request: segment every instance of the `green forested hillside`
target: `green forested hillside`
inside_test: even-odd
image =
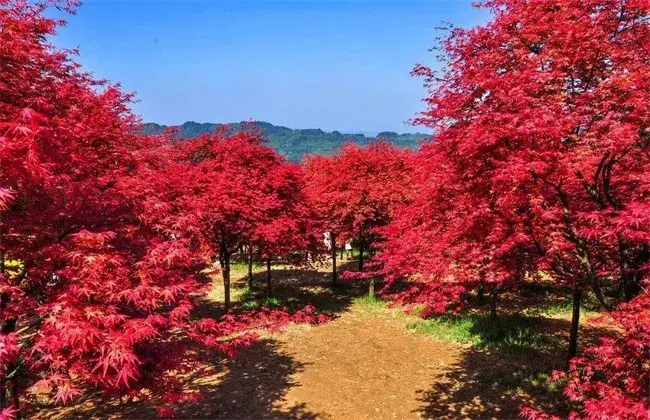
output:
[[[269,139],[272,146],[291,161],[298,161],[307,154],[333,154],[340,145],[349,140],[361,145],[364,145],[377,138],[367,136],[363,134],[346,134],[338,131],[326,132],[320,129],[293,129],[282,126],[278,126],[265,122],[254,122],[261,129]],[[200,123],[189,121],[178,127],[179,131],[177,136],[181,138],[191,138],[206,133],[211,133],[223,124],[209,123]],[[377,137],[384,138],[399,147],[408,148],[415,148],[421,138],[427,137],[425,134],[413,133],[400,134],[387,131],[380,133]],[[159,133],[169,127],[153,123],[146,123],[143,129],[144,133],[152,134]],[[234,130],[241,129],[247,122],[226,124]]]

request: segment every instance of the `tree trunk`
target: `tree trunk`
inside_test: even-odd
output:
[[[599,283],[598,278],[594,277],[592,279],[592,289],[597,299],[604,309],[608,311],[613,309],[613,305],[608,301],[601,288]]]
[[[623,296],[625,301],[629,301],[642,291],[641,285],[644,274],[646,264],[650,261],[650,252],[647,245],[644,245],[643,247],[635,257],[630,268],[632,272],[630,276],[626,276],[626,280],[623,284]]]
[[[491,292],[490,297],[491,297],[490,304],[490,315],[493,320],[497,320],[497,306],[498,290],[495,290]]]
[[[8,407],[9,404],[8,399],[8,391],[11,390],[13,402],[17,403],[19,399],[17,385],[17,379],[14,373],[14,378],[10,379],[6,379],[6,375],[12,373],[17,367],[16,362],[9,362],[6,368],[5,374],[0,379],[0,411]],[[0,330],[1,334],[10,334],[16,331],[17,320],[14,318],[10,318],[5,321]],[[2,293],[0,296],[0,314],[4,313],[5,308],[11,297],[6,293]],[[14,404],[17,411],[19,409],[18,405]],[[20,419],[20,414],[16,417]]]
[[[0,378],[0,411],[4,410],[7,406],[6,395],[6,380],[3,374]],[[8,298],[8,294],[2,293],[0,296],[0,314],[2,314],[6,305],[6,302]],[[4,273],[4,250],[0,250],[0,274]]]
[[[339,257],[341,261],[343,260],[344,256],[344,249],[342,248],[340,248],[340,253]]]
[[[18,379],[14,378],[11,385],[12,401],[13,408],[18,411],[16,418],[20,419],[21,418],[20,411],[20,399],[18,389]],[[19,369],[13,363],[12,365],[12,372],[13,370],[14,369]]]
[[[363,271],[364,261],[364,245],[365,245],[363,240],[360,240],[359,242],[360,246],[359,251],[359,262],[358,269],[359,271]]]
[[[369,288],[369,295],[370,297],[374,297],[375,295],[375,278],[374,276],[370,279]]]
[[[570,338],[569,345],[568,354],[567,369],[569,361],[577,354],[578,333],[580,313],[580,308],[582,296],[582,290],[579,284],[577,282],[574,286],[573,295],[573,303],[572,318],[570,330]]]
[[[477,294],[477,303],[478,305],[482,305],[484,303],[485,293],[485,284],[482,282],[480,282],[478,287]]]
[[[271,263],[271,259],[269,258],[268,257],[266,262],[267,268],[266,278],[267,284],[267,296],[270,297],[272,296],[272,280]]]
[[[4,376],[4,374],[0,379],[0,410],[4,410],[7,406],[6,395],[6,380]]]
[[[230,308],[230,254],[226,252],[220,252],[220,261],[222,272],[223,281],[224,287],[224,307],[227,312]]]
[[[333,265],[332,272],[332,286],[336,286],[337,282],[337,264],[336,259],[337,255],[336,248],[336,236],[333,232],[330,234],[331,242],[331,247],[332,267]]]
[[[249,250],[248,261],[248,282],[247,280],[249,290],[253,290],[253,250],[252,246]]]

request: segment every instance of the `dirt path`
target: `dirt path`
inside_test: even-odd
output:
[[[335,419],[414,419],[422,417],[424,396],[439,375],[457,362],[462,349],[456,344],[436,341],[422,335],[409,333],[406,327],[408,320],[401,312],[380,307],[372,308],[365,305],[352,303],[352,296],[362,294],[365,290],[340,290],[335,293],[323,287],[329,280],[329,271],[317,272],[300,275],[290,271],[278,271],[275,275],[283,286],[278,292],[286,291],[291,296],[302,296],[302,301],[331,309],[336,318],[326,324],[315,326],[298,325],[247,350],[228,365],[229,383],[220,385],[209,410],[220,418],[312,418]],[[218,283],[213,293],[216,299],[220,298]],[[200,412],[187,413],[196,416]]]
[[[427,391],[440,373],[458,360],[459,348],[453,344],[434,341],[423,336],[406,332],[404,316],[388,310],[374,310],[370,312],[361,305],[353,305],[331,322],[317,326],[294,325],[282,334],[261,340],[225,364],[223,373],[218,381],[209,381],[196,387],[206,395],[203,401],[179,415],[196,418],[243,419],[277,418],[285,419],[421,419],[423,393]]]
[[[225,364],[223,377],[216,383],[198,389],[211,391],[203,403],[184,413],[189,417],[236,419],[278,418],[283,419],[488,419],[517,419],[522,405],[561,405],[561,390],[548,391],[544,374],[564,364],[563,343],[551,351],[509,352],[483,350],[447,341],[437,341],[427,335],[410,332],[406,325],[416,320],[399,310],[354,303],[354,298],[366,293],[364,287],[333,291],[326,286],[329,281],[329,272],[294,272],[290,270],[275,270],[274,275],[278,282],[277,295],[284,302],[296,297],[301,304],[312,303],[321,311],[332,313],[336,317],[328,323],[316,326],[295,325],[282,334],[264,339]],[[568,320],[547,318],[543,333],[564,335],[568,328]],[[220,298],[217,284],[214,297]]]
[[[375,311],[367,314],[355,304],[350,310],[337,319],[325,325],[312,328],[306,331],[292,331],[282,337],[280,349],[304,366],[292,376],[293,384],[282,401],[278,405],[283,411],[291,407],[299,406],[321,418],[343,419],[392,418],[398,419],[419,418],[418,410],[422,404],[419,400],[421,391],[427,389],[437,375],[458,357],[458,348],[452,344],[436,342],[417,335],[406,333],[402,320],[387,311]]]

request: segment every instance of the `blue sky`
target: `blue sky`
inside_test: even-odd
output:
[[[203,122],[229,122],[253,119],[296,128],[318,128],[348,132],[391,130],[401,132],[418,130],[403,123],[424,108],[421,99],[425,93],[419,81],[408,74],[416,62],[435,66],[435,56],[427,50],[435,44],[436,28],[443,20],[459,26],[471,26],[486,21],[487,12],[471,8],[470,1],[269,1],[131,1],[89,0],[84,3],[76,15],[68,18],[68,25],[60,31],[56,45],[68,47],[80,47],[80,62],[98,77],[121,82],[126,91],[136,92],[139,101],[132,107],[144,120],[176,125],[187,120]]]

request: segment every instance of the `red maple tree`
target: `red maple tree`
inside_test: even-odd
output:
[[[260,132],[252,126],[237,133],[230,133],[226,127],[211,135],[205,135],[179,146],[182,154],[180,168],[173,170],[184,175],[174,178],[178,185],[178,205],[185,208],[183,212],[193,219],[194,230],[200,234],[205,260],[217,257],[224,282],[226,308],[230,307],[230,269],[231,257],[245,246],[249,247],[249,253],[258,250],[266,261],[286,255],[291,251],[303,249],[307,233],[306,227],[308,212],[302,194],[302,171],[296,166],[288,163],[276,152],[266,144]]]
[[[392,218],[397,207],[407,202],[411,195],[411,166],[412,152],[400,149],[385,141],[377,141],[363,148],[353,143],[346,143],[336,155],[330,157],[320,156],[310,156],[305,160],[307,194],[324,230],[331,233],[332,253],[335,268],[337,238],[342,237],[355,241],[359,248],[359,273],[364,270],[365,252],[375,253],[377,243],[381,238],[379,229],[387,225]]]
[[[417,189],[435,188],[418,206],[426,215],[405,212],[393,231],[415,228],[425,242],[420,245],[406,244],[396,236],[392,249],[409,246],[432,249],[430,262],[416,261],[428,267],[435,290],[448,282],[452,290],[487,282],[495,285],[518,282],[525,274],[533,277],[545,273],[573,290],[574,308],[569,355],[576,353],[580,301],[584,291],[592,291],[605,308],[611,308],[617,299],[629,299],[639,292],[641,279],[647,272],[650,219],[648,169],[650,164],[648,124],[650,112],[650,68],[647,60],[650,36],[647,1],[613,1],[539,0],[527,2],[500,0],[482,3],[494,13],[490,23],[470,29],[452,29],[441,45],[447,66],[440,74],[420,65],[413,72],[424,78],[429,91],[428,108],[415,122],[432,128],[436,134],[421,156],[429,172]],[[398,270],[403,259],[387,263]]]
[[[50,393],[54,402],[65,403],[94,387],[109,396],[152,398],[163,404],[161,413],[168,414],[176,403],[193,400],[197,395],[185,392],[177,372],[200,370],[203,359],[196,347],[211,348],[227,355],[255,339],[258,328],[279,328],[291,321],[319,321],[311,307],[294,314],[268,310],[226,315],[218,319],[195,319],[192,310],[211,282],[202,274],[207,265],[200,212],[211,210],[207,203],[188,210],[179,181],[187,175],[186,149],[168,140],[167,136],[151,137],[140,135],[138,122],[128,109],[129,98],[117,86],[94,80],[73,61],[71,52],[56,49],[46,41],[61,23],[46,16],[45,10],[57,2],[41,4],[2,0],[0,10],[0,409],[3,417],[12,417],[20,408],[21,397],[26,390]],[[228,148],[250,144],[245,160],[260,152],[276,163],[280,159],[243,134],[219,144],[232,161],[237,161]]]
[[[274,196],[273,203],[267,208],[263,217],[256,225],[252,247],[258,251],[267,265],[267,295],[272,296],[272,287],[271,261],[279,261],[298,266],[310,265],[309,254],[316,252],[317,239],[313,220],[315,216],[308,204],[305,193],[304,178],[304,170],[298,165],[284,162],[273,169],[267,177],[268,185],[267,193]]]

